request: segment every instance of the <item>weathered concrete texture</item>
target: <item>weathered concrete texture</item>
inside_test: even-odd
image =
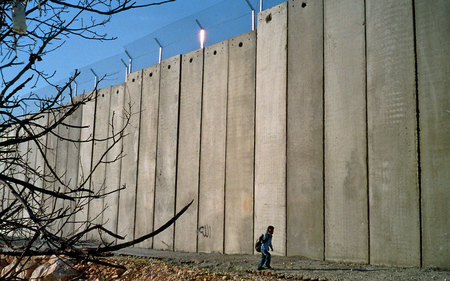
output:
[[[44,167],[44,172],[46,181],[44,183],[44,188],[48,190],[54,190],[54,182],[51,176],[55,168],[56,163],[57,143],[57,136],[55,135],[57,132],[57,128],[52,130],[52,133],[47,135],[46,146],[46,157],[47,161]],[[45,209],[45,214],[50,214],[54,211],[52,205],[50,205],[52,200],[51,195],[43,194],[42,200],[44,205],[48,204],[50,207]],[[52,126],[54,123],[56,118],[53,114],[49,114],[48,119],[48,126]],[[50,225],[49,228],[50,231],[54,231],[55,229],[54,225]],[[20,153],[20,145],[18,150],[17,153]]]
[[[95,104],[95,100],[83,104],[81,107],[82,115],[80,138],[83,142],[79,143],[79,157],[78,178],[77,182],[85,188],[90,190],[90,182],[88,179],[91,169],[92,152],[92,148],[93,144],[92,141],[85,142],[92,139],[94,131]],[[88,218],[88,204],[83,209],[83,210],[75,214],[75,221],[80,222],[85,222]],[[87,97],[90,95],[93,95],[93,93],[87,93],[82,96]],[[80,225],[76,224],[75,226],[76,228]]]
[[[78,178],[79,156],[79,143],[81,131],[80,127],[82,119],[82,108],[80,107],[69,116],[65,121],[70,127],[67,128],[68,132],[68,139],[73,141],[67,143],[67,151],[66,156],[67,160],[66,162],[65,181],[69,189],[76,189],[78,186]],[[75,230],[74,224],[75,216],[71,216],[69,220],[71,222],[67,224],[64,229],[67,235],[73,234]],[[75,202],[66,201],[65,205],[70,205],[73,212],[75,206]],[[81,102],[82,96],[77,96],[73,98],[74,103]]]
[[[195,201],[189,208],[175,223],[175,241],[174,250],[181,251],[196,252],[197,248],[198,193],[199,187],[200,143],[200,137],[202,94],[203,68],[203,49],[188,53],[182,56],[182,68],[180,100],[180,110],[179,131],[177,175],[176,208],[177,213],[192,200]]]
[[[92,162],[91,190],[96,194],[103,194],[104,190],[103,191],[106,175],[106,164],[101,163],[103,155],[107,148],[107,142],[102,140],[106,140],[108,135],[109,125],[110,122],[109,115],[111,86],[98,91],[98,95],[96,103],[94,133],[94,139],[96,139],[93,144]],[[89,204],[89,220],[93,223],[99,224],[102,222],[103,200],[102,198],[98,199],[93,199]],[[87,238],[99,238],[98,232],[92,232]]]
[[[448,187],[450,180],[449,168],[450,164],[450,102],[449,98],[450,80],[450,16],[450,2],[444,0],[431,2],[423,0],[415,1],[417,45],[417,63],[418,79],[420,142],[422,222],[422,266],[430,267],[450,268],[450,193]]]
[[[325,246],[325,260],[368,263],[368,233],[367,166],[366,115],[366,77],[365,73],[366,63],[365,55],[364,0],[354,2],[325,0],[324,4],[325,26],[324,58],[325,76]]]
[[[161,75],[158,131],[157,154],[155,197],[154,228],[157,229],[173,217],[175,213],[175,202],[176,186],[178,130],[179,98],[181,60],[181,56],[177,56],[164,60],[161,64]],[[168,229],[154,237],[153,247],[156,249],[173,250],[174,232],[174,227],[172,224]]]
[[[420,236],[417,144],[415,64],[414,43],[414,31],[412,2],[392,1],[368,1],[366,8],[367,42],[368,140],[370,216],[370,263],[375,264],[410,266],[420,266]]]
[[[254,145],[254,120],[255,98],[256,46],[256,32],[249,32],[228,40],[229,48],[228,106],[227,122],[226,167],[225,212],[225,253],[230,254],[240,253],[253,254],[253,215]]]
[[[58,177],[64,182],[65,178],[65,173],[67,172],[68,152],[68,142],[65,140],[68,139],[69,133],[69,127],[64,123],[57,126],[57,133],[58,137],[57,142],[56,153],[55,172]],[[69,225],[64,223],[64,220],[59,220],[56,225],[57,235],[63,237],[68,235],[74,229],[70,229]],[[71,201],[55,198],[55,210],[52,212],[58,212],[70,207]],[[62,184],[58,182],[55,182],[54,191],[63,193],[64,192],[68,192],[68,189]],[[71,122],[66,119],[67,123]],[[62,111],[60,115],[64,114]],[[57,121],[60,117],[57,117]]]
[[[120,177],[121,173],[121,156],[123,139],[120,139],[120,132],[123,128],[124,114],[124,107],[125,85],[121,84],[111,88],[110,106],[109,115],[109,123],[113,125],[108,130],[108,147],[111,147],[106,156],[106,160],[108,164],[106,168],[105,189],[105,193],[111,193],[104,198],[105,210],[103,216],[103,224],[105,228],[115,233],[117,232],[118,228],[119,193],[117,190],[122,186]],[[106,234],[104,238],[109,242],[115,241],[116,239]]]
[[[156,150],[157,140],[158,118],[159,95],[160,75],[160,64],[150,67],[143,70],[142,91],[141,104],[139,144],[138,175],[137,180],[136,212],[135,237],[138,238],[153,231],[154,195],[156,160]],[[152,247],[153,239],[147,239],[136,246],[148,248]]]
[[[219,252],[223,253],[224,217],[224,202],[225,168],[226,132],[227,98],[228,72],[228,41],[224,41],[205,48],[204,71],[202,117],[201,157],[200,172],[199,217],[198,252]]]
[[[126,238],[122,241],[129,241],[134,239],[135,215],[138,166],[139,133],[141,92],[142,88],[142,70],[129,74],[127,78],[127,82],[124,89],[124,117],[128,117],[128,123],[124,130],[125,134],[123,149],[123,156],[121,164],[120,183],[127,188],[120,191],[119,195],[118,234]],[[113,89],[112,94],[116,93],[120,95],[121,88],[117,89]]]
[[[323,179],[323,0],[307,1],[289,0],[288,15],[288,60],[287,131],[287,251],[287,255],[299,255],[320,260],[324,258],[324,237]]]
[[[287,2],[286,2],[258,14],[258,31],[256,85],[256,115],[255,148],[255,207],[254,230],[254,239],[266,230],[268,225],[273,225],[275,229],[273,244],[275,254],[286,255],[286,121],[286,90],[287,74],[286,70],[287,64]]]

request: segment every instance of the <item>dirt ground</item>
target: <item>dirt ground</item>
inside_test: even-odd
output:
[[[364,280],[450,280],[450,271],[426,268],[401,268],[356,264],[315,261],[300,257],[288,257],[272,256],[272,270],[257,271],[256,266],[259,260],[260,255],[233,255],[175,252],[133,248],[129,248],[116,253],[121,255],[151,258],[151,260],[162,261],[158,265],[164,267],[161,272],[172,272],[174,277],[164,279],[160,279],[156,276],[147,279],[143,278],[138,280],[264,280]]]

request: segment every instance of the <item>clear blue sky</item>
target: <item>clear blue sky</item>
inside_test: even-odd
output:
[[[156,31],[163,29],[169,25],[206,9],[207,15],[202,15],[202,21],[217,20],[221,15],[221,9],[225,10],[223,5],[227,6],[228,13],[233,13],[233,9],[240,9],[252,13],[245,0],[176,0],[175,2],[139,9],[135,9],[113,16],[110,23],[98,30],[112,36],[118,38],[113,41],[106,41],[102,42],[77,38],[68,38],[64,46],[54,52],[47,55],[39,64],[39,68],[44,69],[49,73],[52,69],[57,71],[53,81],[55,82],[69,77],[75,69],[79,69],[113,56],[120,54],[126,59],[125,46]],[[182,23],[183,27],[172,26],[170,32],[162,32],[168,37],[164,40],[178,40],[174,37],[185,35],[177,34],[178,29],[182,29],[186,23]],[[264,9],[283,2],[283,0],[263,0]],[[245,24],[235,23],[249,29],[251,25],[251,15],[245,17]],[[224,26],[221,30],[221,26],[216,26],[214,32],[219,33],[226,32],[230,27]],[[260,0],[249,0],[258,13]],[[188,23],[196,27],[195,18],[190,17]],[[179,53],[184,53],[182,47],[187,43],[179,42]],[[113,67],[121,67],[122,64],[118,58],[119,63]],[[207,34],[206,46],[211,35],[211,34]],[[163,50],[163,59],[168,58]],[[132,69],[135,71],[142,67]],[[157,52],[158,48],[152,47]],[[175,34],[171,38],[170,33]],[[208,25],[206,29],[208,33]]]

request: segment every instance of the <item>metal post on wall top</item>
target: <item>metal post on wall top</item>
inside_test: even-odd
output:
[[[205,31],[204,29],[198,20],[197,18],[196,21],[196,22],[200,28],[200,46],[202,50],[204,47],[205,35]]]
[[[154,38],[157,43],[159,47],[159,63],[161,63],[162,59],[162,48],[163,48],[158,39],[156,38]]]
[[[252,30],[255,30],[255,12],[254,8],[249,1],[250,0],[245,0],[252,11]]]

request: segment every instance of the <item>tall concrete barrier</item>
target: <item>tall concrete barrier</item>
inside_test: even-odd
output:
[[[69,189],[74,190],[77,188],[78,184],[79,152],[79,142],[81,134],[81,130],[80,127],[82,119],[82,111],[81,107],[80,107],[70,115],[66,121],[69,127],[67,128],[68,132],[67,136],[70,141],[66,144],[66,160],[65,182]],[[70,235],[75,233],[75,215],[73,215],[67,220],[71,223],[66,224],[65,229],[66,235]],[[65,205],[69,205],[72,213],[79,207],[75,205],[75,202],[66,201]],[[81,96],[77,96],[73,98],[73,102],[79,102],[82,98]]]
[[[420,224],[417,146],[416,92],[413,8],[411,2],[395,1],[366,1],[367,51],[368,152],[369,166],[369,188],[370,254],[370,263],[377,264],[420,266]]]
[[[450,212],[450,193],[448,187],[450,180],[450,125],[449,121],[450,113],[449,93],[450,85],[450,69],[449,65],[450,53],[450,16],[450,1],[420,1],[415,1],[415,20],[417,43],[418,104],[419,108],[420,147],[422,221],[422,266],[429,267],[450,268],[450,226],[449,222]]]
[[[77,181],[79,185],[83,185],[84,189],[90,189],[90,182],[89,178],[91,171],[92,151],[93,143],[92,139],[94,135],[94,121],[96,104],[94,99],[91,101],[86,103],[81,106],[81,128],[80,137],[81,141],[79,145],[78,177]],[[75,224],[75,228],[79,227],[83,222],[87,221],[88,217],[88,205],[85,205],[79,212],[75,214],[75,221],[80,223]],[[93,93],[85,93],[83,96],[93,95]]]
[[[254,241],[260,234],[265,232],[268,225],[274,225],[276,236],[273,241],[274,253],[280,255],[286,255],[286,126],[287,118],[286,114],[287,52],[287,2],[261,12],[258,16],[258,31],[256,85],[256,106],[255,157],[255,208],[254,231]]]
[[[95,194],[103,194],[104,190],[106,175],[106,164],[101,162],[102,159],[105,160],[103,155],[107,149],[107,144],[106,140],[108,136],[109,126],[110,122],[109,115],[111,87],[98,90],[98,96],[96,102],[94,129],[94,138],[92,156],[92,165],[91,169],[92,173],[91,180],[91,191]],[[91,222],[98,224],[102,223],[102,214],[104,207],[102,198],[94,199],[89,202],[89,213],[88,217]],[[92,231],[88,237],[88,239],[99,239],[98,233]]]
[[[47,174],[51,166],[69,182],[76,177],[80,184],[95,169],[88,186],[95,192],[111,191],[126,183],[127,188],[102,200],[95,200],[74,218],[81,221],[88,219],[116,230],[128,240],[148,234],[163,225],[193,199],[193,205],[173,225],[153,238],[140,243],[138,247],[191,252],[216,252],[228,254],[253,254],[253,241],[271,225],[276,226],[273,244],[276,255],[299,255],[312,259],[396,266],[418,266],[450,268],[448,168],[450,164],[449,112],[448,89],[450,85],[449,17],[450,5],[447,1],[396,1],[292,0],[259,13],[258,29],[190,53],[168,59],[159,64],[128,75],[126,83],[100,90],[97,102],[83,104],[82,115],[66,122],[90,127],[75,133],[61,126],[55,130],[61,134],[88,139],[91,133],[95,141],[80,144],[78,153],[75,146],[57,146],[63,142],[51,134],[47,136]],[[126,113],[132,113],[123,144],[124,158],[109,165],[98,163],[110,143],[101,140],[111,136],[112,128],[118,129]],[[113,160],[122,150],[120,144],[102,160]],[[39,166],[38,154],[25,156],[35,168]],[[33,144],[22,144],[15,152],[22,153],[34,148]],[[65,161],[68,155],[79,156],[78,164]],[[63,204],[50,205],[46,212],[53,212]],[[54,122],[55,117],[49,116],[48,123]],[[94,233],[86,238],[100,238]],[[54,189],[53,183],[45,188]],[[105,205],[109,208],[101,215]]]
[[[322,260],[324,256],[324,241],[323,158],[323,93],[324,89],[323,60],[323,0],[308,1],[305,6],[305,1],[291,0],[288,5],[288,57],[287,134],[287,184],[286,188],[287,196],[287,232],[286,236],[287,244],[287,255],[299,255]]]
[[[67,172],[68,150],[68,144],[67,140],[69,136],[69,127],[66,125],[71,121],[66,118],[64,123],[59,124],[56,129],[58,137],[56,143],[56,147],[55,172],[57,176],[61,179],[62,183],[55,181],[54,186],[54,191],[63,193],[69,191],[65,186],[65,176]],[[70,235],[73,230],[70,224],[65,223],[66,220],[59,220],[55,226],[56,228],[57,235],[62,237]],[[69,214],[71,206],[70,207],[71,202],[64,199],[56,198],[54,202],[55,202],[55,208],[53,212],[63,212],[66,208]],[[64,109],[60,112],[61,116],[65,113],[66,109]]]
[[[367,263],[369,239],[368,226],[367,171],[366,109],[366,91],[365,26],[364,1],[351,2],[347,1],[331,1],[325,0],[324,5],[325,55],[324,59],[325,77],[325,245],[325,260]]]
[[[254,165],[254,136],[255,120],[254,113],[255,105],[256,39],[256,32],[249,32],[228,40],[229,48],[228,102],[226,148],[226,177],[225,200],[225,253],[230,254],[240,253],[253,254],[253,233]]]
[[[198,252],[218,252],[223,253],[224,249],[223,236],[224,238],[224,203],[225,169],[226,131],[227,97],[228,75],[228,41],[224,41],[205,48],[204,63],[203,97],[202,112],[201,145],[200,180],[199,203],[198,236]]]
[[[136,214],[135,237],[138,238],[153,231],[153,221],[155,193],[156,157],[158,125],[159,92],[160,84],[160,64],[143,69],[142,80],[142,90],[140,123],[139,146],[138,173],[137,179],[136,204]],[[153,243],[153,239],[148,239],[137,245],[139,247],[151,248]]]
[[[141,108],[140,108],[142,85],[142,70],[128,75],[126,84],[124,90],[124,110],[128,115],[129,123],[125,128],[125,135],[123,149],[123,157],[121,162],[120,181],[121,185],[125,187],[119,194],[118,228],[117,233],[125,238],[126,242],[134,239],[135,212],[138,168],[139,130]]]
[[[178,212],[192,200],[194,201],[190,208],[175,223],[175,236],[174,249],[178,251],[197,252],[197,246],[198,199],[199,183],[200,147],[200,136],[202,104],[203,68],[203,48],[186,54],[182,56],[182,62],[179,123],[177,175],[176,206],[176,212]]]
[[[164,60],[161,64],[161,76],[159,108],[158,131],[156,170],[155,198],[154,228],[157,229],[173,217],[175,213],[175,205],[177,162],[178,126],[179,103],[181,56],[177,56]],[[153,247],[156,249],[173,250],[174,234],[174,226],[172,225],[153,239]]]
[[[122,186],[120,177],[121,173],[121,168],[123,145],[123,139],[120,139],[120,132],[123,128],[125,116],[124,115],[124,107],[125,87],[124,83],[111,88],[110,99],[109,118],[109,122],[111,125],[107,133],[108,137],[107,146],[111,147],[106,156],[106,161],[108,164],[106,167],[105,189],[105,193],[108,194],[104,199],[104,205],[105,209],[103,215],[103,223],[105,228],[113,232],[118,232],[119,193],[118,189]],[[110,243],[116,240],[114,237],[108,236],[104,238]]]

